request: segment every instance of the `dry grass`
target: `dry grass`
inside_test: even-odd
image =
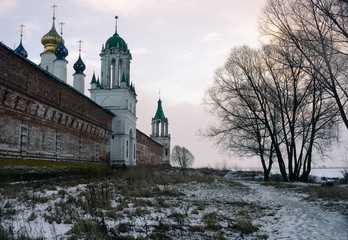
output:
[[[202,221],[207,229],[210,229],[215,231],[221,229],[219,222],[221,219],[221,217],[217,214],[219,213],[213,212],[209,212],[211,213],[207,213],[202,216]]]
[[[304,187],[304,192],[305,192],[309,195],[309,199],[312,200],[320,198],[324,199],[337,200],[348,200],[348,189],[346,188],[341,187],[337,186],[330,187],[320,186],[310,186],[305,188]]]
[[[19,182],[15,184],[3,184],[0,188],[0,199],[3,192],[14,199],[18,199],[31,206],[47,204],[47,209],[40,212],[39,208],[32,213],[26,216],[29,224],[33,224],[37,219],[44,218],[46,222],[53,224],[71,224],[70,235],[64,236],[70,239],[83,239],[87,236],[93,239],[152,239],[170,239],[176,236],[182,239],[231,239],[241,233],[248,234],[258,229],[249,222],[240,220],[236,221],[230,216],[237,216],[243,219],[251,219],[258,218],[262,213],[263,209],[259,205],[247,203],[237,199],[228,201],[217,199],[216,204],[216,209],[211,210],[211,202],[201,197],[198,191],[187,192],[185,187],[190,188],[199,183],[198,189],[215,189],[219,188],[232,190],[231,194],[245,192],[248,188],[239,182],[221,178],[220,173],[210,170],[204,175],[198,170],[189,170],[141,167],[110,171],[75,174],[70,174],[66,171],[57,178],[56,173],[43,175],[45,178],[33,181]],[[136,231],[142,232],[137,237],[131,236]],[[15,208],[10,206],[6,211],[10,214],[10,210]],[[115,224],[110,226],[110,220]],[[222,211],[225,207],[229,211]],[[106,221],[108,227],[105,231]],[[2,188],[6,185],[8,189]],[[51,193],[47,194],[48,189]]]
[[[298,187],[294,184],[289,182],[285,182],[277,181],[275,182],[262,182],[261,184],[265,186],[272,186],[276,188],[285,189],[289,189]]]
[[[41,168],[77,168],[86,169],[105,170],[109,170],[112,168],[107,164],[109,163],[86,162],[82,162],[60,161],[50,160],[38,159],[34,159],[12,158],[2,158],[4,157],[0,158],[0,166],[7,166],[5,167],[13,166],[11,167],[19,166],[23,166]]]
[[[258,229],[258,227],[254,226],[250,220],[245,218],[238,218],[236,222],[233,227],[236,230],[242,233],[243,234],[250,234],[256,232]]]

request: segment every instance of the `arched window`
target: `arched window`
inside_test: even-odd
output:
[[[112,59],[110,69],[110,78],[111,86],[107,86],[110,87],[108,88],[113,87],[117,85],[116,82],[116,60],[114,59]]]

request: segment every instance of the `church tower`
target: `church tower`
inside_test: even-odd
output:
[[[152,119],[152,133],[150,136],[153,140],[159,143],[163,146],[163,164],[170,164],[170,142],[171,138],[169,133],[168,135],[168,119],[165,117],[162,106],[162,102],[160,98],[159,97],[158,103],[157,110],[154,117]]]
[[[61,38],[61,37],[57,32],[55,26],[55,11],[56,5],[53,5],[53,15],[52,19],[53,21],[51,30],[41,38],[41,42],[44,46],[44,51],[40,54],[41,58],[41,60],[40,67],[52,74],[54,74],[54,61],[57,57],[56,58],[55,52],[57,45],[61,42],[65,43],[64,42]]]
[[[60,24],[61,26],[61,30],[60,41],[56,47],[54,53],[56,57],[57,58],[53,61],[54,65],[54,70],[53,72],[55,76],[64,82],[67,83],[67,66],[68,62],[66,59],[66,58],[68,55],[68,49],[65,47],[63,37],[63,30],[62,32],[63,24],[65,23],[61,22]]]
[[[75,71],[75,72],[73,75],[73,87],[81,93],[84,94],[85,84],[85,76],[86,76],[83,72],[86,68],[85,64],[84,63],[81,58],[81,45],[82,41],[79,41],[79,56],[78,60],[74,63],[73,67]]]
[[[117,16],[116,21],[115,33],[106,42],[103,46],[100,54],[101,60],[101,81],[96,80],[94,73],[91,83],[91,90],[90,88],[91,97],[96,103],[109,110],[115,114],[112,124],[113,131],[110,149],[110,165],[136,165],[136,107],[137,99],[134,85],[130,81],[130,68],[131,54],[126,43],[119,35],[117,31]]]

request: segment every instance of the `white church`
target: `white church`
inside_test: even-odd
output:
[[[126,42],[120,37],[117,31],[117,16],[116,21],[115,33],[102,45],[102,49],[100,54],[101,60],[101,70],[100,79],[93,74],[89,90],[91,99],[100,106],[112,112],[115,116],[112,121],[112,135],[110,143],[110,165],[128,165],[133,166],[137,164],[136,147],[136,135],[137,131],[136,127],[137,119],[136,107],[137,103],[137,96],[134,84],[130,79],[130,65],[132,56]],[[68,62],[66,58],[68,55],[68,50],[64,44],[63,33],[58,34],[55,25],[55,11],[53,11],[53,22],[50,31],[41,38],[41,42],[44,47],[44,51],[40,54],[41,58],[41,62],[39,66],[62,81],[67,83],[67,70]],[[170,164],[170,142],[171,138],[168,129],[168,120],[165,116],[162,107],[162,102],[160,98],[158,101],[158,107],[152,122],[152,132],[149,137],[163,146],[163,164]],[[81,45],[80,43],[79,57],[73,66],[75,72],[73,75],[73,87],[82,94],[84,94],[86,77],[84,73],[86,67],[81,58]],[[26,58],[27,53],[22,44],[22,38],[19,45],[14,51]]]

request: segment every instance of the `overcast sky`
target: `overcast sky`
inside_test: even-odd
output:
[[[137,113],[138,119],[137,128],[148,135],[151,130],[151,119],[155,113],[160,92],[165,114],[169,121],[169,131],[172,137],[172,146],[177,145],[184,146],[190,150],[196,158],[194,167],[219,167],[226,165],[231,167],[248,166],[259,166],[256,161],[241,161],[220,152],[210,141],[202,138],[198,133],[200,129],[205,129],[213,119],[205,110],[202,100],[206,88],[212,83],[215,69],[223,65],[231,48],[240,45],[258,46],[258,17],[265,0],[136,0],[129,1],[119,0],[50,0],[46,1],[32,0],[0,0],[0,41],[12,48],[19,43],[20,25],[25,24],[23,43],[29,55],[28,59],[38,64],[43,47],[40,41],[41,37],[49,31],[52,25],[52,5],[56,4],[56,28],[59,22],[64,22],[63,37],[69,51],[68,83],[72,85],[73,64],[78,58],[78,41],[82,39],[82,58],[86,65],[86,88],[90,87],[89,83],[94,70],[100,76],[100,59],[99,55],[102,45],[114,34],[116,14],[118,18],[118,33],[127,43],[133,58],[131,65],[131,80],[135,85],[138,96]]]

